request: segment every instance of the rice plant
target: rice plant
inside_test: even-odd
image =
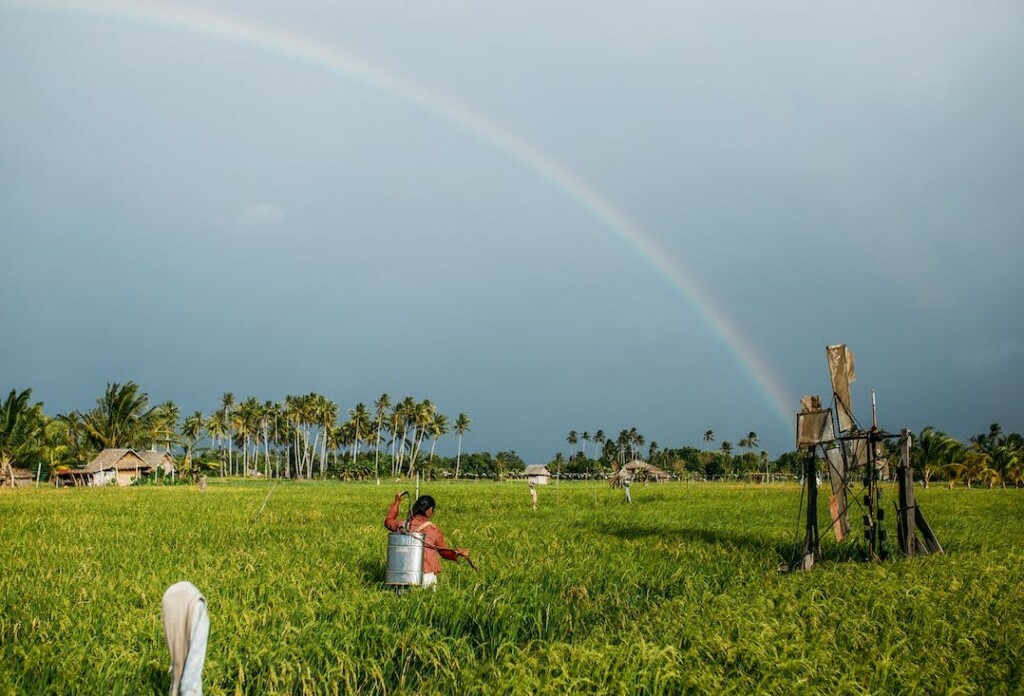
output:
[[[539,510],[531,510],[524,483],[438,483],[423,487],[439,501],[436,520],[452,543],[472,549],[477,569],[447,563],[437,590],[399,594],[383,586],[387,537],[381,523],[394,490],[372,484],[283,482],[219,482],[204,492],[188,487],[75,490],[17,490],[0,495],[4,540],[0,551],[0,694],[166,693],[168,657],[160,622],[160,595],[177,580],[192,580],[208,598],[212,630],[203,683],[207,694],[333,694],[732,693],[1019,693],[1023,688],[1024,603],[1018,586],[1024,574],[1024,493],[1013,490],[930,489],[917,494],[947,554],[864,564],[826,537],[826,562],[808,573],[780,575],[777,570],[799,530],[799,488],[792,485],[669,484],[634,486],[632,506],[602,483],[577,483],[541,488]]]

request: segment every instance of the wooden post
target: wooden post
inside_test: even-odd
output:
[[[900,550],[905,556],[910,557],[915,555],[916,516],[915,511],[917,506],[913,489],[913,473],[910,454],[911,438],[909,431],[904,428],[901,432],[901,443],[900,466],[897,476],[899,484],[898,531]]]
[[[799,570],[808,570],[812,568],[816,560],[820,559],[820,541],[817,516],[817,497],[818,493],[817,476],[814,449],[812,446],[809,450],[805,461],[804,472],[805,485],[807,489],[807,513],[804,542]]]
[[[867,443],[868,449],[868,459],[866,467],[866,481],[868,493],[867,498],[866,533],[869,548],[868,555],[871,560],[885,560],[887,556],[883,543],[885,538],[885,533],[881,525],[884,514],[880,507],[881,492],[879,486],[879,473],[876,467],[877,461],[877,432],[872,429]]]
[[[898,472],[899,490],[899,504],[897,510],[899,521],[899,540],[901,552],[908,557],[929,553],[945,553],[917,504],[913,486],[913,475],[910,456],[911,434],[906,428],[901,433],[901,465]],[[924,541],[916,537],[919,529]]]
[[[913,510],[917,507],[913,495],[913,469],[910,464],[910,435],[904,427],[900,432],[899,470],[896,474],[896,478],[899,482],[899,504],[896,510],[900,552],[908,558],[913,557],[914,549],[913,537],[916,532]]]
[[[943,549],[925,519],[923,514],[919,508],[915,506],[915,516],[917,525],[921,530],[924,540],[924,544],[928,552],[935,553],[944,553]]]

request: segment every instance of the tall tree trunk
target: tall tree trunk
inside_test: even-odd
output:
[[[401,436],[398,442],[396,475],[401,472],[404,463],[407,428],[403,426],[401,432]]]
[[[270,466],[269,443],[269,425],[264,425],[263,429],[264,451],[264,473],[266,477],[270,478]]]
[[[407,476],[411,477],[415,474],[415,467],[419,454],[423,437],[425,433],[425,428],[417,428],[416,432],[414,432],[414,442],[411,453]]]
[[[458,479],[460,475],[461,452],[462,440],[462,435],[460,434],[458,439],[457,462],[455,476],[456,479]]]
[[[376,435],[375,446],[375,455],[374,459],[375,467],[374,471],[376,480],[378,484],[380,483],[379,472],[379,454],[380,432],[380,428],[379,424]]]

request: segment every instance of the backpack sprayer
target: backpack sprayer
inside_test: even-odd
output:
[[[387,563],[385,578],[385,584],[399,588],[405,586],[421,586],[423,579],[423,559],[424,549],[428,547],[436,551],[444,559],[457,562],[460,558],[465,559],[473,570],[477,570],[467,554],[460,553],[457,549],[440,547],[426,542],[424,533],[413,531],[409,528],[412,517],[412,503],[410,502],[407,518],[399,531],[389,533],[388,538]],[[409,491],[402,491],[400,498],[409,498]]]
[[[389,533],[388,537],[387,558],[387,564],[385,576],[385,584],[397,587],[422,585],[423,574],[422,570],[425,534],[418,532],[412,532],[407,527],[412,515],[410,502],[409,514],[401,530]],[[400,497],[408,499],[409,495],[408,491],[403,491]]]

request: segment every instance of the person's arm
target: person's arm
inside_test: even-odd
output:
[[[384,526],[390,531],[395,532],[400,530],[403,524],[401,520],[398,519],[399,507],[402,497],[401,493],[395,495],[395,497],[388,510],[387,516],[384,522]]]
[[[435,524],[432,528],[435,533],[433,539],[429,540],[436,548],[443,549],[447,549],[448,545],[440,529]],[[456,548],[452,549],[457,555],[469,558],[469,553],[468,549]],[[446,558],[448,560],[457,560],[457,558],[448,557],[441,553],[442,558]]]

